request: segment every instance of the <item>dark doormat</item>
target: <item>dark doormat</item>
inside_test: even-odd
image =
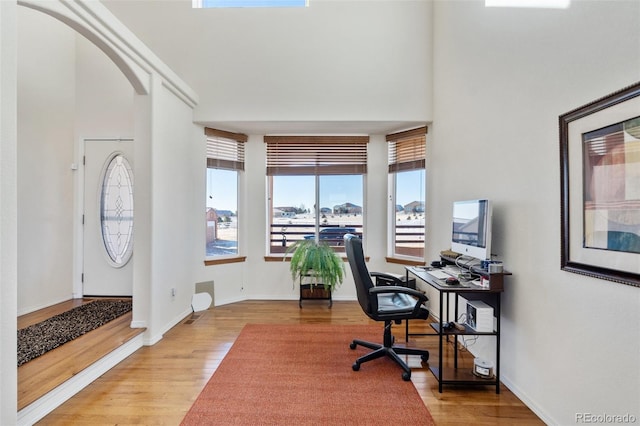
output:
[[[133,303],[129,300],[96,300],[52,317],[46,320],[17,331],[17,363],[18,367],[37,357],[109,322],[131,311]]]

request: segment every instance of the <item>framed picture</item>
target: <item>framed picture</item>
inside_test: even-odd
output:
[[[640,82],[562,115],[559,117],[560,135],[561,184],[561,268],[567,271],[640,287]]]

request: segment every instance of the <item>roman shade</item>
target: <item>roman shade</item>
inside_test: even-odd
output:
[[[205,128],[205,134],[207,138],[206,155],[208,168],[214,168],[232,170],[244,170],[244,144],[248,139],[247,135],[209,128]]]
[[[389,173],[411,170],[424,169],[426,162],[426,139],[427,127],[423,127],[387,135],[386,139],[388,143],[389,161]]]

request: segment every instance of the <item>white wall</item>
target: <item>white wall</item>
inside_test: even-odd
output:
[[[17,148],[16,142],[17,132],[17,44],[16,5],[15,1],[2,1],[0,5],[0,49],[2,56],[0,63],[0,270],[0,299],[2,306],[0,313],[0,424],[15,424],[17,405],[16,331],[17,319]]]
[[[486,9],[481,1],[435,2],[434,129],[428,151],[429,164],[428,202],[432,207],[428,222],[429,256],[435,258],[439,250],[448,247],[449,229],[440,225],[449,221],[452,200],[485,197],[494,199],[494,251],[514,275],[506,280],[503,301],[502,380],[549,424],[574,424],[578,413],[634,414],[639,419],[640,371],[638,360],[640,335],[640,289],[560,271],[560,197],[558,116],[564,113],[640,80],[640,4],[636,1],[573,1],[568,10]],[[492,357],[482,342],[475,348],[478,355]]]
[[[18,280],[18,313],[24,313],[72,298],[72,284],[73,232],[73,175],[71,164],[74,160],[75,64],[75,33],[65,25],[41,13],[21,7],[18,11],[18,155]]]
[[[134,112],[133,107],[134,89],[127,79],[108,56],[87,39],[75,33],[76,108],[75,113],[76,135],[78,139],[87,138],[133,138]],[[46,19],[55,20],[47,16]]]
[[[170,0],[149,2],[118,0],[104,2],[142,40],[198,93],[201,100],[195,111],[195,121],[314,121],[403,120],[423,122],[431,116],[431,2],[422,0],[400,1],[347,1],[313,0],[308,8],[241,8],[192,10],[190,0]]]
[[[140,251],[147,251],[150,256],[150,291],[148,297],[143,298],[142,303],[149,301],[151,308],[151,317],[148,325],[147,340],[152,343],[158,340],[162,334],[191,312],[190,305],[195,283],[193,264],[195,241],[204,219],[204,208],[199,216],[194,212],[195,200],[204,197],[193,189],[198,187],[195,183],[202,178],[205,163],[193,138],[197,127],[192,122],[192,108],[173,95],[159,80],[153,78],[153,106],[151,161],[151,186],[136,189],[149,192],[151,213],[148,219],[143,216],[143,220],[150,220],[151,238],[141,243]]]

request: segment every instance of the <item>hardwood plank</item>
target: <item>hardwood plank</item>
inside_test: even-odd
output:
[[[41,425],[143,424],[178,425],[224,357],[246,323],[305,323],[360,324],[374,323],[363,314],[357,302],[335,301],[330,310],[325,301],[306,301],[301,310],[297,301],[248,301],[215,307],[187,318],[166,333],[163,339],[153,346],[142,348],[99,378],[93,383],[40,421]],[[493,387],[474,387],[446,386],[442,394],[438,393],[438,384],[428,369],[411,359],[413,383],[438,425],[545,425],[542,421],[503,385],[501,394],[496,395]],[[425,347],[431,351],[431,363],[437,362],[438,346],[436,337],[422,336],[411,338],[409,345]],[[411,332],[432,332],[425,321],[424,326],[412,321]],[[474,359],[469,352],[461,353],[461,362],[470,366]],[[404,325],[393,327],[397,340],[404,340]],[[447,362],[451,362],[452,350],[448,344],[444,352]]]
[[[130,329],[132,314],[130,312],[120,317],[107,323],[101,327],[50,351],[45,354],[26,363],[18,368],[18,410],[22,409],[112,351],[140,333],[144,332],[144,329]],[[22,322],[27,324],[35,318],[39,318],[38,322],[44,320],[43,315],[52,316],[65,311],[88,301],[77,299],[45,309],[46,313],[39,312]]]

